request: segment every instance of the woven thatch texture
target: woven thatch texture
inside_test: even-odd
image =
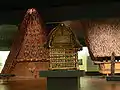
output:
[[[87,39],[86,39],[88,44],[87,44],[89,48],[90,52],[92,52],[93,56],[96,57],[110,57],[113,51],[114,53],[115,51],[115,56],[120,56],[120,21],[116,19],[109,19],[111,20],[95,21],[89,22],[89,26],[88,24],[86,35],[87,35]]]
[[[27,12],[19,29],[19,34],[16,38],[16,40],[14,41],[10,51],[10,53],[7,59],[4,67],[2,71],[2,73],[11,73],[11,71],[16,72],[20,73],[19,70],[20,68],[21,70],[21,67],[17,68],[16,67],[18,63],[18,62],[22,61],[21,62],[25,62],[29,61],[30,63],[32,62],[36,62],[40,63],[41,60],[45,60],[46,59],[48,55],[46,50],[43,46],[46,41],[46,37],[42,22],[41,23],[41,18],[40,20],[38,12],[34,9],[29,9]],[[24,72],[20,72],[22,73],[26,73],[26,72],[27,71],[23,70]],[[23,66],[25,66],[24,63],[23,64]],[[40,66],[42,69],[41,65]]]

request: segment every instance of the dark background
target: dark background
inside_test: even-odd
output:
[[[16,25],[20,23],[23,18],[23,17],[25,13],[28,8],[36,8],[39,12],[44,21],[45,22],[60,21],[69,20],[86,19],[104,18],[119,17],[120,17],[120,2],[101,2],[97,0],[97,2],[93,1],[89,2],[86,2],[82,0],[64,0],[39,0],[39,2],[35,2],[31,1],[27,2],[21,2],[18,0],[19,1],[11,2],[4,3],[5,1],[1,3],[0,4],[0,23],[3,24],[3,23],[16,24]]]
[[[58,25],[53,22],[57,22],[69,20],[80,20],[93,19],[110,18],[119,18],[120,16],[120,2],[111,2],[105,1],[107,2],[93,1],[87,2],[87,0],[50,0],[39,0],[39,2],[27,1],[11,1],[7,1],[5,0],[0,3],[0,36],[2,36],[2,38],[0,38],[0,50],[9,50],[10,47],[13,39],[14,33],[18,32],[17,31],[16,26],[18,26],[21,22],[28,8],[36,8],[43,20],[46,25],[47,30],[50,30],[56,26],[56,25]],[[81,33],[81,32],[80,28],[78,31],[76,28],[75,32],[81,43],[85,46],[85,43],[83,37],[81,38],[79,33]],[[15,26],[9,26],[7,25],[17,25]],[[8,26],[5,26],[6,25]],[[76,26],[77,28],[77,25]]]

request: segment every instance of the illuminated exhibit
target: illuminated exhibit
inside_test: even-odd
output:
[[[13,65],[3,68],[3,72],[1,73],[10,72],[8,71],[13,72],[13,71],[10,70],[14,69],[10,66],[16,66],[20,64],[20,66],[22,66],[21,64],[22,62],[26,62],[27,63],[23,68],[25,71],[25,68],[29,70],[24,72],[28,72],[25,77],[30,74],[30,79],[33,75],[34,77],[33,72],[35,73],[35,67],[37,68],[37,72],[39,70],[47,70],[50,65],[52,67],[48,69],[55,69],[69,68],[69,66],[72,67],[72,66],[65,64],[66,65],[60,64],[62,61],[60,63],[56,62],[59,61],[59,55],[57,56],[55,56],[58,51],[59,54],[58,46],[61,44],[56,44],[59,42],[54,42],[53,44],[53,41],[58,41],[63,42],[65,39],[60,38],[60,39],[55,38],[55,34],[58,38],[59,34],[59,31],[57,36],[55,32],[61,30],[62,30],[62,25],[63,24],[61,24],[57,26],[48,34],[48,39],[45,34],[43,28],[40,32],[40,34],[36,34],[40,31],[35,30],[37,28],[38,20],[34,17],[39,17],[37,13],[32,13],[37,11],[31,9],[29,10],[28,10],[26,15],[21,25],[21,27],[19,27],[21,35],[26,37],[19,37],[20,42],[14,42],[12,46],[17,45],[11,50],[15,51],[11,54],[16,53],[16,57],[14,57],[11,55],[7,59],[12,58],[9,60],[10,64],[12,59],[13,58],[17,58],[17,62],[14,60]],[[84,27],[82,26],[82,22],[78,21],[77,22],[78,26],[79,24],[78,22],[80,22],[80,28],[81,27],[86,30],[86,34],[85,38],[87,46],[88,47],[83,47],[83,49],[82,51],[78,51],[78,57],[76,54],[76,62],[78,59],[78,65],[74,63],[74,64],[77,68],[81,70],[85,70],[86,72],[99,71],[100,73],[107,74],[109,73],[110,75],[110,52],[114,51],[115,47],[118,48],[116,52],[116,58],[118,61],[119,55],[119,43],[114,44],[116,43],[114,42],[118,42],[119,39],[114,36],[119,36],[113,31],[114,29],[119,32],[118,27],[119,29],[119,26],[115,26],[117,22],[120,22],[118,20],[110,19],[108,20],[100,20],[96,21],[86,22],[86,27]],[[67,26],[63,29],[65,29],[71,25],[72,25],[72,29],[74,26],[76,29],[76,24],[74,25],[74,21],[66,21],[61,22],[64,23],[63,26]],[[120,73],[119,64],[119,62],[116,62],[115,67],[117,71],[114,72],[116,73]],[[27,62],[31,61],[35,62],[38,61],[40,60],[40,64],[39,62],[40,67],[39,68],[38,63],[29,63]],[[47,56],[49,56],[50,54],[50,60],[52,64],[50,64],[48,63],[49,59]],[[30,23],[30,21],[32,22],[33,19],[36,20],[36,24],[34,20],[34,23]],[[24,25],[27,25],[28,29],[24,30],[23,28],[27,26]],[[39,50],[34,46],[37,45],[39,45]],[[22,45],[25,47],[17,48],[21,45]],[[26,35],[24,31],[29,31]],[[49,50],[44,48],[44,46],[48,48],[49,48]],[[40,22],[41,26],[39,27],[42,27],[42,22]],[[37,26],[33,29],[32,31],[33,26]],[[40,43],[35,43],[35,40]],[[57,61],[53,62],[52,58],[53,59]],[[112,43],[112,45],[109,45],[109,43]],[[30,15],[31,15],[31,19],[30,20]],[[32,45],[33,43],[35,44],[36,45]],[[40,57],[41,58],[43,59],[41,61]],[[23,72],[24,71],[19,71],[19,72]],[[29,42],[30,44],[31,46],[29,46]],[[18,63],[19,61],[19,64],[15,65]],[[31,26],[31,27],[28,26],[32,25]],[[79,39],[78,43],[80,41]],[[111,48],[114,47],[114,49]],[[43,52],[44,54],[44,55],[42,54]],[[64,58],[68,56],[63,57]],[[6,61],[7,63],[8,61],[8,60]],[[97,65],[95,64],[96,62],[97,64]],[[14,72],[16,73],[18,73],[18,72]],[[36,14],[34,15],[31,14]],[[29,22],[26,21],[28,20]],[[41,38],[43,39],[38,39]],[[40,54],[39,52],[40,49]],[[9,68],[11,67],[12,69]],[[9,69],[4,69],[7,68]],[[54,46],[54,50],[53,48]],[[15,50],[16,48],[16,52]],[[100,69],[99,67],[100,65]]]
[[[67,90],[73,90],[73,87],[76,90],[78,90],[80,86],[79,82],[81,77],[84,75],[84,70],[79,70],[78,67],[78,51],[82,50],[82,46],[78,40],[76,36],[73,32],[71,28],[62,23],[61,23],[52,30],[51,31],[48,37],[47,44],[44,46],[47,47],[49,50],[49,70],[40,71],[40,77],[46,77],[47,79],[47,90],[62,90],[63,88],[63,87]],[[64,85],[67,83],[68,85]],[[54,86],[55,84],[55,88]],[[67,86],[69,85],[69,87]],[[61,82],[63,83],[60,83]],[[72,86],[73,85],[75,86]]]
[[[80,70],[85,70],[86,72],[90,71],[90,72],[94,71],[98,71],[101,73],[105,74],[109,74],[111,73],[110,68],[111,63],[110,59],[111,55],[111,52],[115,52],[115,57],[118,61],[119,59],[119,40],[120,39],[115,37],[117,36],[119,37],[119,20],[117,19],[94,20],[88,20],[88,21],[84,23],[81,21],[64,21],[60,23],[55,27],[49,31],[48,32],[46,36],[45,30],[40,17],[40,19],[39,20],[39,15],[35,9],[29,9],[26,14],[22,23],[19,28],[19,33],[18,38],[15,39],[13,43],[11,48],[11,52],[7,58],[5,66],[2,71],[3,74],[13,73],[16,75],[21,75],[18,77],[26,77],[33,78],[39,77],[38,74],[39,70],[48,70],[48,67],[50,70],[57,69],[68,69],[77,68]],[[83,50],[81,50],[81,46],[82,47],[79,43],[80,41],[80,37],[78,40],[77,35],[78,37],[79,33],[75,34],[73,33],[78,31],[72,30],[74,31],[71,30],[76,28],[76,25],[80,27],[76,29],[81,29],[85,30],[85,39],[87,47],[83,47]],[[115,67],[117,71],[114,72],[116,73],[120,73],[119,64],[119,62],[116,62]],[[25,75],[23,75],[19,72],[24,72],[21,70],[27,70],[25,71]],[[67,61],[72,63],[70,64],[66,64],[67,60],[69,60]],[[19,67],[21,66],[22,69],[18,70],[18,66]],[[83,38],[83,33],[80,33],[81,36],[82,34],[82,40]],[[70,34],[70,30],[73,34],[75,35]],[[78,50],[78,54],[77,56],[77,52]],[[65,49],[68,48],[69,46],[69,49]],[[118,32],[117,34],[115,33]]]
[[[46,47],[49,48],[50,59],[50,63],[49,67],[50,65],[49,69],[53,70],[56,69],[77,69],[78,65],[77,63],[78,61],[78,56],[77,51],[82,50],[82,46],[77,39],[77,38],[71,29],[67,26],[64,25],[66,24],[61,23],[63,24],[60,24],[53,29],[50,33],[48,37],[48,41],[47,42]]]
[[[19,28],[19,34],[14,41],[11,48],[10,54],[9,54],[4,67],[1,73],[4,74],[15,74],[16,78],[20,79],[21,78],[39,78],[39,72],[40,70],[44,70],[48,69],[48,64],[46,59],[48,55],[48,53],[46,49],[44,48],[44,44],[46,41],[46,37],[43,24],[36,10],[32,8],[33,9],[28,9],[28,10]]]
[[[6,2],[3,0],[3,3],[1,0],[0,17],[0,90],[120,90],[120,28],[120,2],[103,2],[99,1],[95,2],[83,2],[80,0],[50,0],[30,1],[26,3],[18,0],[13,2],[10,0]],[[112,82],[108,82],[107,80],[111,81],[110,80],[111,77]]]

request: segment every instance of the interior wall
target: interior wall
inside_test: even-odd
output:
[[[99,70],[99,65],[95,65],[92,60],[90,56],[87,56],[87,72],[98,72]]]
[[[5,63],[10,51],[0,51],[0,72],[1,72],[3,68]]]
[[[78,51],[78,59],[82,59],[82,65],[79,65],[80,70],[84,70],[87,71],[87,57],[89,54],[87,51],[87,47],[83,47],[83,50],[82,51]]]
[[[83,47],[83,50],[78,52],[78,59],[82,59],[82,65],[79,65],[80,70],[85,70],[87,72],[92,72],[99,71],[99,66],[98,65],[94,65],[94,64],[90,57],[89,52],[87,47]]]

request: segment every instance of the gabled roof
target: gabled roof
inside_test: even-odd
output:
[[[52,36],[59,30],[66,30],[70,32],[71,32],[71,33],[73,37],[73,39],[75,42],[73,46],[76,48],[78,48],[82,49],[82,46],[78,40],[76,36],[70,27],[66,26],[64,25],[66,24],[61,23],[63,24],[60,24],[57,26],[52,30],[51,31],[48,36],[48,39],[46,45],[45,43],[45,47],[49,48],[52,41],[54,37]]]

